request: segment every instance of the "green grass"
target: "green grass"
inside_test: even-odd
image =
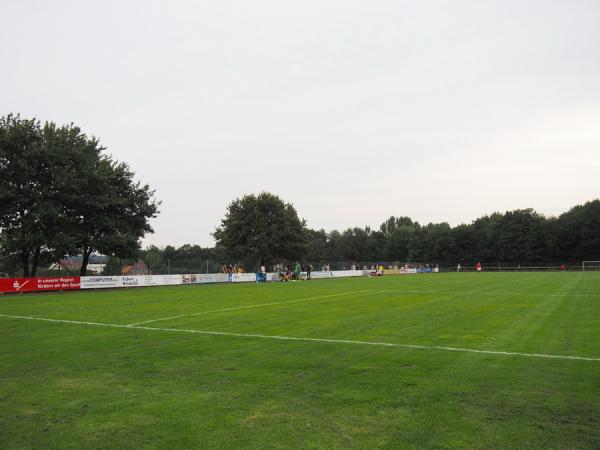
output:
[[[600,448],[600,273],[486,273],[389,276],[377,279],[343,279],[288,283],[191,286],[13,296],[0,296],[0,377],[0,448],[375,448]],[[275,336],[445,347],[523,353],[514,355],[370,345],[358,343],[271,339]],[[17,319],[9,315],[123,325],[179,315],[187,316],[144,324],[145,329]],[[253,337],[157,330],[158,328],[262,335]],[[586,357],[596,360],[544,358],[532,354]]]

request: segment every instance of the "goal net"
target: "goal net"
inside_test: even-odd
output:
[[[583,261],[582,264],[582,271],[600,271],[600,260],[598,261]]]

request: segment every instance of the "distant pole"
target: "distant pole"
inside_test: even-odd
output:
[[[168,273],[170,276],[170,260],[169,258],[167,262],[168,269]]]
[[[209,271],[209,261],[207,258],[206,265],[206,272],[208,275]]]

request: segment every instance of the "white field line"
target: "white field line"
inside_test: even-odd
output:
[[[347,295],[370,292],[370,290],[364,290],[362,291],[353,291],[335,294],[291,300],[287,301],[275,302],[227,308],[215,310],[203,311],[195,313],[178,315],[174,316],[160,318],[128,324],[131,327],[154,322],[186,317],[215,313],[262,307],[309,301],[321,299],[337,297]]]
[[[506,291],[486,291],[478,293],[479,296],[486,295],[513,296],[531,296],[554,297],[600,297],[600,293],[578,294],[556,294],[534,293],[517,293]],[[410,294],[441,294],[446,295],[455,292],[451,290],[433,291],[429,290],[415,290],[393,289],[381,289],[377,292],[403,293]]]
[[[483,294],[501,295],[512,296],[514,295],[519,296],[531,296],[554,297],[599,297],[600,293],[596,294],[597,293],[579,294],[575,293],[571,294],[555,294],[533,293],[521,293],[501,292],[497,292],[491,291],[489,292],[483,292]]]
[[[567,360],[600,361],[600,358],[576,356],[502,351],[484,350],[457,347],[437,346],[431,346],[411,344],[403,344],[382,342],[319,338],[312,338],[285,336],[239,333],[185,329],[169,328],[160,328],[91,322],[23,316],[0,314],[0,317],[16,319],[52,322],[114,328],[166,332],[200,334],[202,335],[225,336],[262,339],[294,341],[358,345],[377,346],[426,350],[434,350],[483,354],[509,356],[518,356],[534,358],[545,358]]]

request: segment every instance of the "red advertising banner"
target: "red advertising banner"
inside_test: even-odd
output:
[[[80,290],[80,277],[40,277],[38,278],[0,278],[0,293],[32,292],[43,291],[72,290]]]

